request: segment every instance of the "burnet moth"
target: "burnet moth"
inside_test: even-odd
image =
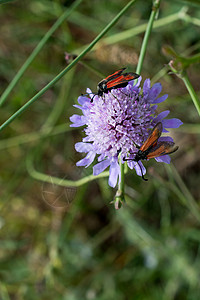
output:
[[[99,82],[97,86],[97,93],[92,97],[91,102],[93,101],[94,96],[98,95],[98,96],[102,97],[104,93],[106,94],[112,90],[113,89],[122,88],[120,87],[125,87],[128,85],[129,81],[136,79],[140,77],[141,76],[137,74],[132,72],[124,73],[122,72],[127,68],[123,68],[115,72]]]
[[[142,174],[142,169],[139,163],[138,162],[141,160],[145,160],[173,153],[173,152],[177,151],[178,147],[179,146],[175,146],[175,143],[170,141],[158,141],[158,140],[162,133],[163,127],[161,122],[160,122],[155,125],[155,126],[149,136],[146,140],[141,147],[140,147],[136,145],[136,147],[140,149],[138,151],[133,159],[125,158],[123,159],[126,161],[133,161],[137,162],[139,166],[140,168],[143,180],[147,181],[149,179],[145,179],[143,173]]]

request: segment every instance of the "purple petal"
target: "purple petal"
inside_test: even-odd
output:
[[[127,161],[127,164],[130,169],[136,168],[135,167],[136,164],[138,164],[134,161]],[[129,160],[131,158],[129,155]]]
[[[168,94],[166,94],[152,101],[152,103],[160,103],[166,100],[168,96]]]
[[[77,152],[85,152],[85,153],[93,150],[93,145],[91,143],[87,143],[79,142],[75,144],[75,148]]]
[[[87,165],[88,161],[86,158],[84,158],[82,159],[75,164],[78,166],[83,166]]]
[[[169,164],[170,164],[171,158],[169,155],[164,155],[162,156],[157,157],[154,159],[158,162],[163,162]]]
[[[142,168],[143,175],[146,174],[146,170],[141,161],[138,162],[138,163],[134,161],[130,161],[127,163],[129,168],[132,169],[134,168],[136,170],[136,174],[139,176],[142,176],[141,170]]]
[[[173,119],[166,119],[162,121],[163,125],[163,127],[168,128],[177,128],[183,124],[184,123],[180,120],[176,118],[171,118]]]
[[[174,142],[173,138],[168,136],[164,136],[159,138],[159,143],[161,141]]]
[[[152,105],[151,107],[155,112],[157,110],[158,106],[159,105]]]
[[[106,169],[110,164],[110,160],[108,159],[106,160],[105,160],[93,166],[93,175],[96,176],[98,175]]]
[[[146,174],[146,170],[141,161],[139,161],[134,167],[138,176],[142,176],[142,174],[145,175]],[[142,171],[143,172],[141,174],[141,172],[142,169]]]
[[[158,116],[153,120],[157,123],[163,120],[163,118],[165,118],[170,112],[171,111],[168,110],[164,111],[159,114],[158,115]]]
[[[133,79],[133,86],[135,87],[139,87],[142,79],[141,75],[137,80],[138,81],[134,81]],[[132,83],[132,81],[129,82]]]
[[[78,102],[81,106],[82,105],[86,103],[90,103],[90,100],[87,96],[83,95],[84,96],[79,96],[78,98]]]
[[[103,160],[104,160],[105,156],[105,153],[102,153],[98,158],[98,160],[99,162]]]
[[[83,109],[82,106],[78,105],[74,104],[76,105],[73,105],[74,107],[79,109],[82,110]]]
[[[87,167],[93,162],[96,155],[96,153],[92,151],[90,151],[85,158],[84,158],[76,163],[77,166],[83,166]]]
[[[118,163],[116,162],[112,162],[110,166],[109,175],[109,180],[108,182],[110,186],[114,188],[116,186],[119,174],[120,174],[120,168]]]
[[[146,79],[144,82],[143,87],[143,94],[148,94],[150,89],[151,83],[150,84],[150,79]]]
[[[92,94],[92,92],[90,88],[87,88],[86,91],[87,94]]]
[[[71,122],[75,124],[71,124],[70,127],[77,127],[82,126],[86,124],[85,121],[85,117],[83,116],[77,115],[75,114],[71,116],[70,119]]]
[[[162,89],[162,85],[159,83],[155,83],[151,89],[150,90],[148,97],[151,101],[151,99],[153,100],[158,97],[158,96],[160,93]]]
[[[89,93],[89,97],[92,99],[93,98],[95,94],[93,93],[92,92],[90,88],[87,88],[86,91],[88,95]],[[90,101],[90,100],[89,99],[89,101]]]

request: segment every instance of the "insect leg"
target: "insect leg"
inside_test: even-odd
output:
[[[144,176],[141,165],[140,165],[138,161],[137,163],[139,167],[141,172],[142,178],[144,181],[148,181],[148,179],[144,177]]]

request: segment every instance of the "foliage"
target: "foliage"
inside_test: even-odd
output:
[[[174,117],[179,118],[185,123],[183,127],[173,132],[176,143],[181,148],[173,157],[174,165],[165,168],[161,164],[150,162],[148,183],[141,181],[133,171],[125,174],[126,205],[116,212],[111,204],[116,192],[109,189],[105,176],[95,180],[91,177],[92,169],[76,168],[75,163],[82,157],[74,151],[74,144],[81,139],[81,131],[69,128],[69,117],[75,112],[73,105],[78,97],[88,87],[94,90],[101,78],[119,68],[127,66],[131,72],[136,70],[144,34],[151,12],[152,1],[135,1],[115,20],[125,6],[125,1],[99,1],[31,0],[27,1],[0,1],[0,12],[1,23],[0,32],[0,59],[1,71],[0,78],[1,110],[1,139],[0,144],[1,156],[0,203],[1,207],[0,226],[0,298],[4,300],[13,299],[75,299],[140,299],[171,300],[198,299],[200,291],[199,224],[200,220],[199,207],[199,134],[200,130],[198,110],[199,82],[199,62],[195,59],[195,65],[192,60],[199,57],[199,25],[200,10],[198,1],[162,1],[148,42],[141,72],[143,78],[150,77],[153,82],[161,81],[163,88],[163,94],[168,93],[168,101],[162,104],[162,110],[170,108]],[[168,72],[169,57],[165,53],[169,46],[176,55],[188,63],[184,67],[197,105],[196,110],[184,84],[189,83]],[[66,65],[65,52],[81,56]],[[22,73],[18,73],[23,63],[27,63]],[[35,55],[31,54],[37,46],[41,45]],[[100,38],[90,45],[101,32]],[[6,89],[11,84],[11,89],[5,94]],[[66,11],[66,18],[60,19]]]

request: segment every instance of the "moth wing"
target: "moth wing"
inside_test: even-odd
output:
[[[126,68],[123,68],[119,70],[110,75],[103,80],[108,81],[109,81],[113,79],[118,77]]]
[[[152,148],[147,155],[147,159],[149,159],[165,155],[170,154],[176,151],[177,151],[178,147],[179,146],[175,146],[175,143],[171,142],[163,141],[162,142],[158,142],[155,147],[152,147]]]
[[[126,84],[128,84],[129,81],[135,79],[139,77],[139,75],[135,73],[127,73],[116,77],[116,78],[113,79],[108,81],[107,84],[107,89],[112,89],[110,88],[117,87],[115,88],[122,86]]]
[[[156,124],[151,133],[147,139],[141,147],[140,150],[144,152],[145,151],[149,148],[153,146],[155,144],[156,144],[158,139],[161,135],[163,127],[161,122],[160,122]]]

